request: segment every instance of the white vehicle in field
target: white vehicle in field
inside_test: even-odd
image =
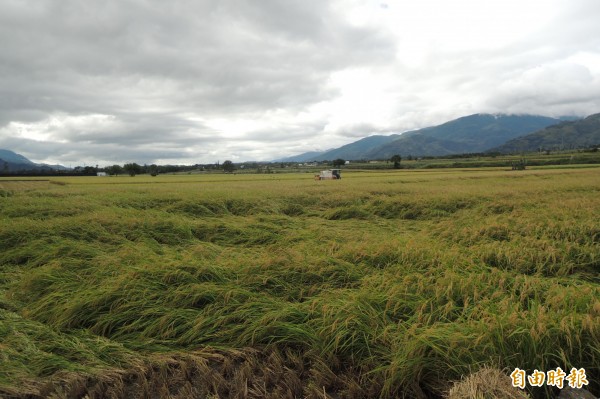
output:
[[[320,174],[315,175],[315,180],[334,180],[341,179],[341,170],[339,169],[331,169],[327,170],[324,170],[320,172]]]

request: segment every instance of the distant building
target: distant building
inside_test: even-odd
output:
[[[107,173],[105,172],[97,172],[97,176],[107,176]]]

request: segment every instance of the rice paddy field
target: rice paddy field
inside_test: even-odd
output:
[[[448,397],[455,382],[481,371],[498,370],[507,377],[517,367],[527,372],[584,368],[591,393],[600,394],[600,168],[592,167],[515,170],[498,169],[462,169],[347,172],[340,181],[314,181],[311,174],[219,175],[53,178],[44,181],[0,180],[0,398],[259,398],[429,398]],[[494,397],[556,397],[559,390],[546,384]],[[496,385],[483,374],[482,385]]]

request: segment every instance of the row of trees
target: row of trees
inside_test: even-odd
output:
[[[131,176],[134,176],[138,174],[149,174],[153,176],[160,174],[182,172],[187,172],[195,170],[218,170],[222,167],[218,164],[209,164],[203,165],[199,164],[193,165],[158,165],[154,164],[148,165],[140,165],[136,163],[127,163],[123,165],[114,165],[99,169],[96,171],[103,171],[110,175],[116,175],[127,174]]]
[[[195,170],[222,170],[227,173],[232,173],[237,169],[235,164],[231,160],[226,160],[221,164],[191,165],[158,165],[154,164],[148,165],[142,165],[135,163],[126,163],[122,166],[117,164],[103,168],[98,168],[98,166],[93,166],[77,167],[73,169],[74,173],[86,175],[94,175],[98,172],[104,172],[110,175],[119,175],[126,174],[133,176],[140,174],[148,174],[155,176],[159,174],[190,171]],[[402,159],[400,155],[393,155],[389,161],[394,163],[394,168],[401,168],[401,161]],[[334,167],[341,167],[347,163],[344,159],[339,158],[328,163]],[[257,170],[261,170],[261,164],[255,163],[251,163]],[[270,163],[267,163],[267,170],[269,170]],[[285,164],[281,163],[280,166],[283,168]],[[244,164],[241,168],[245,166],[252,166]]]
[[[393,163],[395,169],[399,169],[402,167],[401,164],[402,157],[398,154],[396,154],[391,157],[389,161]],[[346,160],[340,158],[333,160],[332,165],[335,167],[340,167],[346,164]]]

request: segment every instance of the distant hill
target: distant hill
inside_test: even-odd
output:
[[[31,161],[25,157],[12,151],[4,149],[0,149],[0,173],[9,173],[39,170],[65,170],[66,168],[60,165],[54,165],[38,164]]]
[[[405,157],[410,155],[415,156],[439,156],[464,153],[464,145],[453,141],[440,139],[423,134],[410,134],[403,138],[393,141],[384,147],[380,147],[366,154],[366,159],[388,159],[397,154]]]
[[[3,149],[0,149],[0,159],[4,161],[5,162],[7,162],[15,164],[28,165],[35,166],[36,164],[25,157],[12,151]]]
[[[401,136],[396,134],[387,136],[379,135],[375,135],[364,138],[357,141],[323,153],[311,159],[312,160],[317,161],[341,159],[350,160],[355,160],[366,159],[365,155],[377,148],[384,146],[400,137]]]
[[[326,151],[309,151],[311,152],[307,152],[300,154],[288,157],[273,160],[273,162],[304,162],[311,161],[315,158],[324,153]]]
[[[600,145],[600,113],[592,115],[580,120],[563,122],[549,126],[533,133],[522,136],[511,140],[500,146],[493,148],[491,151],[506,153],[528,152],[542,150],[553,150],[579,148],[587,147],[595,145]]]
[[[366,154],[367,159],[386,159],[396,154],[404,156],[438,156],[465,153],[479,153],[500,145],[511,139],[533,132],[561,121],[558,119],[542,116],[526,115],[507,115],[475,114],[456,119],[437,126],[426,128],[403,134],[396,140],[384,146],[375,149]]]
[[[404,156],[440,156],[467,153],[480,153],[501,145],[512,139],[537,131],[551,125],[561,123],[561,119],[533,115],[476,114],[455,119],[440,125],[403,133],[385,136],[381,135],[370,136],[340,147],[320,153],[306,153],[284,159],[285,160],[302,162],[340,159],[351,160],[361,160],[388,159],[397,154]]]

